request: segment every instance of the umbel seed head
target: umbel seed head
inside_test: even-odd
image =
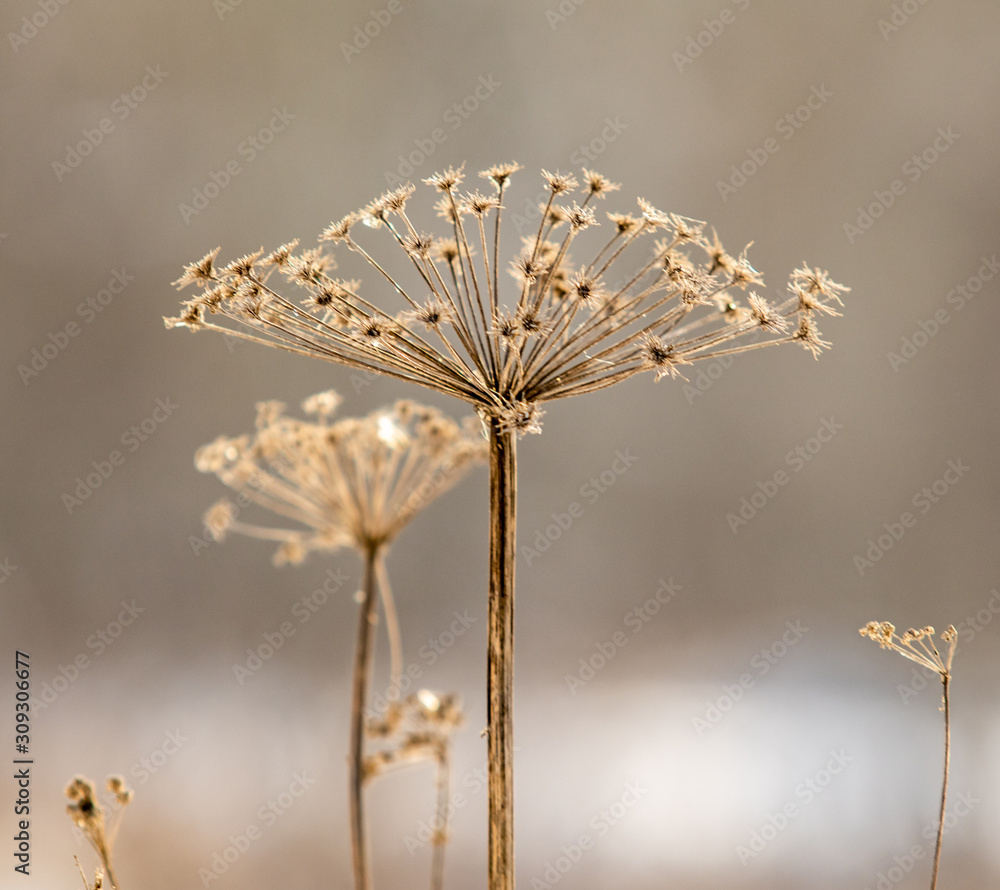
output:
[[[784,343],[798,343],[816,356],[830,345],[819,336],[817,317],[837,314],[846,288],[807,264],[791,273],[786,294],[774,301],[748,289],[764,282],[743,251],[736,255],[726,252],[714,230],[709,240],[702,222],[665,212],[639,197],[635,215],[608,211],[605,235],[593,205],[621,187],[595,171],[583,169],[582,184],[574,175],[542,170],[546,199],[538,208],[537,227],[511,262],[499,259],[505,195],[519,164],[506,162],[480,172],[492,191],[463,191],[464,167],[448,168],[423,180],[439,197],[435,206],[444,230],[430,234],[418,228],[407,207],[417,188],[408,182],[329,225],[320,236],[320,246],[295,253],[298,241],[291,241],[265,256],[262,249],[219,267],[217,248],[186,268],[176,287],[197,286],[202,291],[184,303],[180,316],[165,319],[167,326],[214,330],[358,369],[412,382],[462,399],[509,430],[538,433],[543,402],[598,390],[648,370],[658,379],[681,376],[684,364]],[[327,244],[357,256],[374,273],[364,292],[358,280],[336,277],[337,259],[322,249]],[[386,245],[402,259],[403,272],[381,254]]]

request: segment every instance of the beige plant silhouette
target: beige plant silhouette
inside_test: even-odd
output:
[[[517,164],[506,163],[481,171],[489,192],[460,191],[465,169],[449,168],[423,181],[438,192],[437,210],[447,230],[445,235],[427,234],[415,224],[407,207],[416,187],[404,184],[332,224],[322,233],[320,246],[296,252],[297,241],[216,266],[217,248],[186,268],[176,286],[202,288],[167,325],[211,330],[428,387],[470,403],[481,416],[490,448],[490,562],[488,642],[489,890],[513,888],[513,624],[518,434],[538,431],[546,402],[599,390],[649,370],[656,379],[679,377],[692,362],[796,342],[816,355],[827,346],[816,326],[820,315],[837,315],[843,288],[821,270],[804,265],[791,274],[786,295],[774,303],[750,290],[743,305],[733,295],[763,282],[743,251],[735,256],[725,250],[716,235],[706,236],[704,223],[661,211],[640,197],[636,214],[607,213],[610,232],[581,262],[571,256],[600,225],[593,205],[620,187],[597,172],[584,169],[582,184],[572,175],[542,171],[547,197],[539,209],[538,226],[509,266],[514,279],[509,298],[502,296],[499,271],[504,197]],[[337,261],[321,248],[326,242],[354,254],[373,271],[385,297],[367,298],[358,281],[333,276]],[[410,271],[406,279],[368,243],[383,235]],[[285,295],[276,279],[300,290],[298,296]]]

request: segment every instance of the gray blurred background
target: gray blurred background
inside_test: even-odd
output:
[[[137,791],[118,840],[117,873],[125,888],[193,887],[250,825],[262,833],[210,887],[348,887],[347,708],[358,560],[347,552],[275,570],[268,545],[241,537],[194,552],[203,510],[226,492],[192,465],[199,444],[251,429],[256,400],[289,402],[333,386],[345,395],[344,414],[362,414],[404,395],[461,415],[465,406],[381,379],[356,387],[348,370],[217,336],[165,330],[182,266],[220,244],[224,259],[300,236],[309,245],[325,225],[374,198],[412,152],[415,180],[463,160],[472,173],[500,160],[524,163],[507,200],[514,213],[539,191],[538,169],[595,167],[624,186],[601,209],[631,210],[638,194],[663,209],[710,221],[733,252],[748,242],[774,296],[804,258],[852,287],[844,316],[822,326],[835,348],[816,361],[796,347],[743,355],[729,368],[694,366],[685,385],[642,376],[604,393],[550,405],[541,436],[522,439],[517,624],[517,862],[520,887],[916,888],[927,884],[940,783],[940,686],[856,633],[870,619],[961,629],[954,684],[952,805],[941,886],[983,889],[1000,878],[1000,747],[997,384],[998,116],[1000,9],[986,0],[810,3],[415,2],[68,4],[15,0],[3,6],[0,238],[4,414],[0,543],[4,713],[11,714],[14,649],[30,652],[34,694],[50,699],[33,713],[32,878],[0,870],[0,887],[78,887],[74,853],[91,869],[95,860],[64,814],[63,786],[74,775],[125,774]],[[460,693],[468,716],[454,749],[455,804],[445,886],[485,887],[486,794],[477,776],[485,760],[486,472],[481,469],[413,522],[389,555],[410,664],[420,665],[422,685]],[[374,784],[370,797],[376,887],[419,887],[429,880],[432,768],[422,765]],[[338,568],[352,577],[244,684],[232,670]],[[116,448],[125,459],[80,505],[63,501]],[[726,520],[783,468],[789,478],[745,525]],[[539,555],[523,550],[575,501],[584,513]],[[456,609],[476,619],[433,665],[421,648],[450,629]],[[580,490],[613,465],[619,450],[637,458],[598,499]],[[239,171],[195,214],[182,209],[232,162]],[[580,667],[602,647],[615,656],[591,676]],[[898,540],[885,537],[907,510],[916,518]],[[125,602],[137,615],[116,638],[113,634]],[[884,553],[868,567],[858,562],[881,537]],[[69,166],[88,131],[99,144]],[[3,835],[12,847],[13,813],[4,805]],[[259,812],[286,794],[277,819]],[[13,720],[0,733],[13,752]]]

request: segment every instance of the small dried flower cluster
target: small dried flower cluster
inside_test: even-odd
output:
[[[341,399],[330,390],[307,398],[301,408],[315,420],[302,420],[287,416],[282,402],[258,403],[255,433],[234,438],[220,437],[197,451],[195,462],[199,471],[215,473],[226,485],[241,493],[236,504],[225,500],[211,507],[204,518],[209,533],[220,540],[230,531],[280,542],[274,563],[300,563],[309,552],[351,546],[362,552],[388,544],[418,511],[458,482],[474,463],[485,460],[487,448],[478,419],[471,416],[462,426],[435,409],[404,400],[364,417],[330,421]],[[261,528],[238,520],[241,506],[254,503],[301,523],[307,530]]]
[[[111,870],[111,852],[124,807],[130,803],[133,797],[133,791],[127,787],[122,777],[117,775],[107,778],[107,790],[113,794],[118,809],[109,821],[97,797],[93,783],[80,776],[76,776],[65,789],[65,794],[70,800],[67,811],[99,856],[112,887],[118,888]],[[104,877],[99,873],[95,877],[94,889],[101,887]]]
[[[895,651],[907,658],[941,675],[942,679],[950,677],[951,667],[957,644],[957,632],[955,627],[951,625],[939,635],[942,641],[948,643],[947,655],[943,657],[935,645],[933,640],[935,629],[929,626],[919,629],[910,628],[901,636],[896,636],[894,625],[888,622],[872,622],[859,630],[860,634],[877,642],[881,648]]]
[[[383,717],[368,722],[367,735],[375,743],[383,746],[365,758],[364,776],[369,779],[393,767],[432,759],[443,765],[447,760],[448,746],[451,734],[462,724],[463,716],[457,697],[453,694],[441,695],[423,688],[400,702],[392,702]]]
[[[600,225],[592,204],[620,187],[600,174],[584,169],[583,186],[571,175],[542,171],[548,193],[535,236],[526,238],[510,269],[517,284],[509,300],[500,297],[499,248],[504,193],[517,164],[500,164],[480,173],[494,188],[490,195],[460,190],[465,170],[450,168],[423,180],[440,194],[436,209],[448,226],[447,235],[427,234],[417,228],[405,208],[416,187],[406,183],[331,224],[319,238],[357,254],[403,301],[397,310],[382,309],[360,294],[360,282],[335,277],[336,261],[319,246],[298,251],[294,240],[265,255],[263,249],[218,267],[218,248],[187,267],[176,285],[202,288],[167,325],[216,330],[360,369],[385,374],[461,398],[518,433],[540,431],[541,403],[600,389],[648,369],[658,378],[681,376],[680,367],[691,362],[796,341],[816,355],[829,344],[821,339],[815,321],[821,314],[836,315],[843,288],[822,271],[805,266],[792,272],[786,297],[775,305],[751,290],[742,306],[732,294],[763,282],[745,255],[731,256],[701,222],[661,211],[639,198],[637,214],[608,213],[612,231],[588,261],[576,262],[569,253],[583,231]],[[405,283],[357,237],[358,223],[387,233],[412,267],[412,283]],[[276,276],[301,289],[299,298],[281,295]],[[631,267],[618,284],[611,280],[627,253]],[[654,243],[643,252],[637,246],[652,235]]]

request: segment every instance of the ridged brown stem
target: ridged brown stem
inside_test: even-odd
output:
[[[363,599],[359,612],[352,685],[350,760],[350,809],[353,865],[356,890],[370,890],[371,881],[367,854],[363,805],[364,765],[364,711],[372,654],[377,605],[376,590],[377,563],[380,557],[380,547],[374,544],[366,548],[363,587]]]
[[[489,417],[490,475],[490,569],[488,647],[488,754],[489,776],[489,890],[514,890],[513,754],[513,733],[512,720],[514,629],[513,625],[516,516],[516,449],[515,434],[503,428],[498,418]]]
[[[943,691],[943,704],[945,729],[944,768],[939,817],[939,825],[932,871],[931,890],[936,890],[944,830],[950,761],[950,711],[949,688],[950,676],[947,672],[942,675]]]

